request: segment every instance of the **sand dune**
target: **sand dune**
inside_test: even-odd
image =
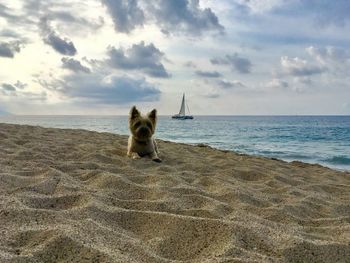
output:
[[[131,160],[126,157],[127,136],[76,130],[47,129],[38,127],[0,124],[0,262],[350,262],[350,173],[338,172],[321,166],[295,162],[291,163],[221,151],[203,145],[195,146],[159,141],[162,163],[158,164],[147,159]]]

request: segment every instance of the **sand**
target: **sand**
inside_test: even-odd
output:
[[[204,145],[192,146],[158,140],[163,163],[159,164],[148,159],[132,160],[126,157],[127,136],[79,130],[50,129],[38,127],[0,124],[0,262],[350,262],[350,173],[335,171],[321,166],[296,162],[288,163],[283,161],[216,150]]]

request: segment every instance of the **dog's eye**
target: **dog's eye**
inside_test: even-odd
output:
[[[133,125],[136,127],[140,126],[141,122],[139,121],[138,121]]]
[[[149,129],[152,129],[153,128],[151,123],[149,122],[146,123],[146,124]]]

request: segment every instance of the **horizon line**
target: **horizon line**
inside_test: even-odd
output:
[[[194,115],[192,116],[205,117],[217,117],[234,116],[241,117],[248,116],[246,117],[253,116],[251,117],[262,116],[270,117],[273,116],[294,116],[292,117],[302,116],[350,116],[350,114],[221,114],[217,115],[197,114],[199,115]],[[0,115],[0,117],[17,116],[70,116],[108,116],[112,117],[114,116],[118,117],[127,116],[130,114],[6,114],[4,115]],[[171,114],[166,114],[162,115],[157,115],[160,117],[168,117],[173,115]]]

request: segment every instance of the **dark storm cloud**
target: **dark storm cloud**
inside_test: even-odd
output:
[[[211,78],[216,78],[221,77],[221,74],[219,72],[215,71],[204,71],[198,70],[196,71],[195,72],[195,73],[197,76]]]
[[[42,18],[40,21],[40,28],[42,32],[43,38],[44,43],[45,43],[51,46],[54,50],[63,55],[72,56],[74,56],[77,52],[77,51],[72,41],[68,40],[70,39],[60,37],[50,26],[48,22],[47,18]]]
[[[240,73],[245,74],[251,73],[252,64],[250,60],[246,58],[241,57],[236,53],[232,55],[225,55],[224,57],[214,58],[211,59],[210,62],[215,65],[228,65],[232,67],[232,69],[233,69]]]
[[[164,66],[161,62],[165,54],[162,52],[152,44],[146,45],[143,41],[138,44],[133,44],[130,49],[125,50],[121,48],[117,49],[114,47],[110,47],[108,50],[108,58],[107,62],[111,67],[119,69],[130,70],[139,70],[148,75],[152,77],[161,78],[169,78],[170,74],[166,70]]]
[[[0,57],[3,57],[12,58],[16,55],[14,54],[20,52],[20,42],[18,41],[14,41],[12,42],[4,42],[0,43]]]
[[[101,0],[106,7],[112,18],[117,32],[121,32],[128,33],[137,27],[150,23],[156,23],[156,24],[164,34],[183,33],[193,35],[201,35],[204,31],[213,30],[211,31],[223,32],[224,28],[219,22],[218,18],[210,8],[201,9],[198,0],[156,0],[152,1],[140,0]]]
[[[81,62],[72,58],[67,58],[65,57],[61,59],[62,63],[62,68],[68,69],[74,72],[80,72],[89,73],[91,72],[89,68],[82,65]]]

